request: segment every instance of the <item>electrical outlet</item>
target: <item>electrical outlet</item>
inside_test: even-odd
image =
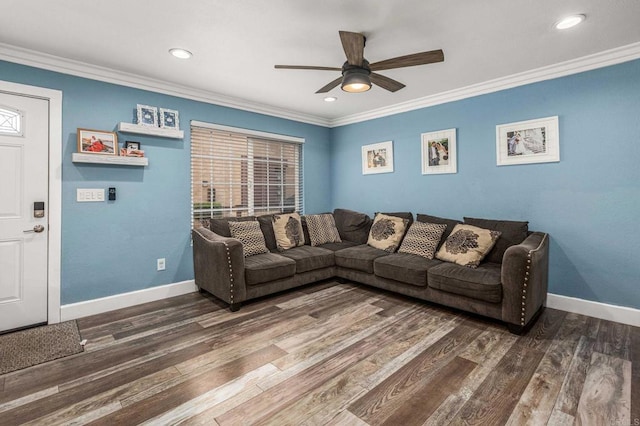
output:
[[[166,269],[166,263],[165,258],[161,258],[157,259],[157,269],[158,271],[162,271]]]

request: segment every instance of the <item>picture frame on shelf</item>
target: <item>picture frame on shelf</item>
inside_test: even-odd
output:
[[[179,111],[163,108],[159,108],[160,128],[179,130]]]
[[[113,132],[80,128],[77,128],[77,145],[78,153],[118,156],[118,149],[117,134]]]
[[[498,166],[555,162],[560,162],[559,141],[559,127],[558,116],[554,116],[537,119],[496,125],[496,153]]]
[[[425,133],[421,134],[421,148],[422,174],[453,174],[457,173],[457,152],[456,129],[449,129]]]
[[[121,150],[120,155],[128,157],[140,157],[138,158],[144,157],[144,151],[140,149],[141,145],[140,142],[130,141],[126,141],[123,148]]]
[[[153,127],[158,127],[158,108],[152,106],[137,104],[137,124],[139,125]]]
[[[134,141],[126,141],[125,144],[124,148],[127,149],[131,149],[140,150],[140,146],[141,146],[140,142]]]
[[[394,171],[393,152],[393,145],[392,141],[386,141],[362,146],[362,175],[384,173],[390,173]]]

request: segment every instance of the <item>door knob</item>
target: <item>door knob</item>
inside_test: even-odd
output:
[[[45,229],[43,225],[38,224],[33,227],[33,228],[34,229],[22,231],[25,233],[33,233],[31,232],[40,233],[44,231],[44,229]]]

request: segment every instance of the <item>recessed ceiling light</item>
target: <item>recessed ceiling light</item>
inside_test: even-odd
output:
[[[583,22],[587,17],[583,14],[579,14],[577,15],[573,15],[566,17],[559,21],[555,24],[555,28],[562,30],[570,28],[575,26]]]
[[[173,48],[169,50],[169,53],[175,57],[181,59],[188,59],[192,57],[192,53],[184,49],[180,48]]]
[[[325,97],[324,100],[326,102],[334,102],[338,99],[335,97]]]

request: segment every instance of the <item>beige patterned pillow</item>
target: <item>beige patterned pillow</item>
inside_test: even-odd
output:
[[[446,224],[437,224],[418,222],[414,222],[410,227],[398,251],[398,252],[403,253],[415,254],[429,259],[433,259],[440,240],[446,228]]]
[[[390,252],[395,252],[403,238],[407,225],[409,221],[398,217],[385,215],[381,213],[377,213],[369,234],[367,244],[373,247]]]
[[[230,221],[228,222],[231,237],[239,240],[242,244],[245,257],[269,252],[266,246],[264,236],[260,228],[259,222],[255,221]]]
[[[493,247],[501,234],[501,232],[489,230],[465,224],[458,224],[454,228],[449,236],[436,255],[436,258],[442,260],[473,268],[477,267],[485,256]]]
[[[338,242],[342,241],[336,226],[334,218],[332,214],[320,214],[316,215],[306,215],[305,220],[307,224],[311,246],[317,246],[322,244]]]
[[[272,222],[278,250],[282,251],[306,244],[305,243],[304,235],[300,217],[298,213],[273,215]]]

